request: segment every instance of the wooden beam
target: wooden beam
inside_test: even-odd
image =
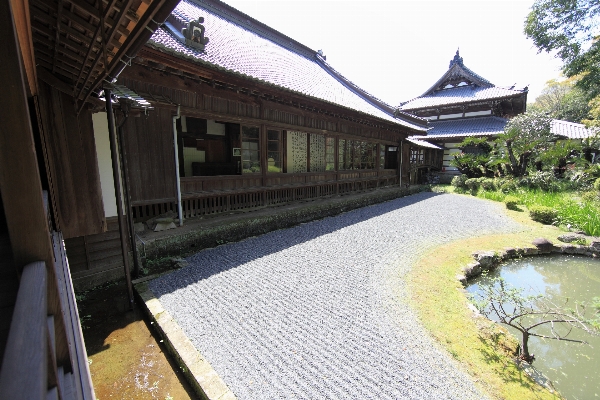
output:
[[[46,358],[48,353],[47,326],[46,312],[47,308],[47,283],[46,268],[43,262],[37,262],[28,265],[24,268],[15,306],[0,375],[0,398],[5,399],[15,398],[30,399],[42,399],[46,398],[48,374],[48,363]]]
[[[8,2],[2,1],[0,5],[0,39],[3,44],[0,48],[0,83],[5,90],[5,95],[0,97],[0,174],[0,190],[16,267],[19,273],[24,266],[33,262],[44,261],[49,271],[53,270],[54,256],[49,234],[50,229],[44,204],[39,167],[24,80],[24,74],[12,18],[12,13]],[[65,337],[65,331],[56,284],[56,277],[49,272],[48,279],[48,314],[54,314],[57,319],[56,327],[57,347],[57,357],[60,362],[68,362],[68,348]]]

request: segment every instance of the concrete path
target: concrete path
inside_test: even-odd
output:
[[[468,399],[484,397],[447,353],[435,345],[406,303],[405,276],[419,256],[432,247],[456,239],[485,234],[518,230],[519,226],[505,215],[500,204],[458,195],[422,193],[261,236],[203,251],[189,258],[190,266],[152,281],[149,286],[166,310],[174,317],[196,347],[210,363],[239,399]]]

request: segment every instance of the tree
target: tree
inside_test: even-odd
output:
[[[526,18],[524,30],[527,37],[532,39],[539,51],[556,52],[556,56],[563,61],[563,72],[568,78],[580,74],[581,78],[576,84],[588,94],[588,100],[600,95],[600,45],[600,25],[598,21],[600,17],[600,0],[536,0],[531,11]]]
[[[503,134],[499,135],[496,141],[498,148],[490,158],[489,166],[503,166],[511,174],[516,177],[520,177],[525,175],[531,165],[535,163],[538,170],[541,170],[542,155],[551,148],[555,137],[550,131],[551,118],[542,113],[536,112],[528,112],[519,115],[510,120],[506,126]]]
[[[528,106],[528,110],[541,112],[545,113],[553,118],[578,123],[590,117],[590,104],[588,104],[587,94],[580,88],[576,86],[579,77],[574,77],[559,81],[554,79],[547,82],[545,87],[540,95],[531,106]]]
[[[501,323],[517,330],[521,335],[519,353],[521,359],[531,363],[536,358],[529,352],[529,337],[537,337],[579,343],[588,343],[584,340],[568,338],[573,330],[578,330],[590,335],[596,336],[600,334],[598,322],[598,311],[600,307],[600,300],[595,299],[592,308],[597,311],[591,319],[585,316],[586,306],[577,303],[574,309],[566,308],[568,298],[563,305],[557,305],[542,295],[532,296],[525,296],[520,288],[509,287],[502,278],[493,278],[490,285],[482,286],[482,293],[474,299],[474,303],[479,312],[489,318],[496,319]]]
[[[493,172],[487,169],[487,165],[492,147],[486,138],[467,137],[457,146],[461,151],[461,153],[454,154],[453,159],[450,163],[450,165],[454,166],[463,174],[470,178],[474,178],[486,176],[493,176]]]

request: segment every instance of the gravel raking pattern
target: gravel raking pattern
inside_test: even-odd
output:
[[[500,205],[465,196],[423,193],[356,210],[333,217],[206,250],[188,258],[189,266],[151,282],[149,287],[239,399],[467,399],[484,397],[450,356],[435,344],[406,302],[405,275],[421,254],[435,246],[457,239],[478,235],[518,230],[519,226],[506,216]]]

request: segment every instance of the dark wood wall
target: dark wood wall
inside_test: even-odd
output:
[[[41,123],[40,129],[49,189],[54,210],[56,229],[62,232],[65,238],[69,238],[103,232],[105,228],[104,210],[102,198],[91,111],[84,109],[78,117],[73,98],[40,81],[39,86],[39,96],[36,103],[38,116]]]
[[[157,108],[152,110],[146,115],[128,118],[123,127],[123,149],[126,159],[131,200],[134,205],[151,200],[174,201],[176,197],[176,181],[172,118],[173,114],[171,108]]]

